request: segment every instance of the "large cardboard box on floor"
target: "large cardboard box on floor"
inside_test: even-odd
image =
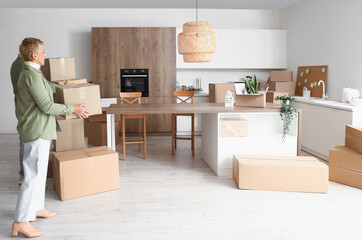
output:
[[[296,156],[258,156],[234,155],[233,162],[233,177],[235,181],[240,189],[266,190],[281,191],[309,192],[322,193],[328,193],[328,166],[313,157]]]
[[[293,81],[293,72],[291,71],[271,71],[270,74],[270,82],[289,82]]]
[[[362,127],[354,126],[350,125],[346,125],[345,139],[345,143],[346,147],[348,147],[356,151],[361,154],[362,154]]]
[[[99,85],[96,85],[88,83],[72,85],[60,85],[56,87],[56,98],[59,103],[63,104],[72,105],[85,104],[86,108],[89,112],[89,116],[100,114],[102,113],[100,101],[100,92]],[[73,114],[64,116],[65,119],[69,119],[78,118],[74,113]]]
[[[281,92],[286,92],[291,96],[295,95],[295,89],[296,87],[295,82],[291,81],[292,82],[270,82],[269,85],[269,89],[270,91]]]
[[[329,179],[332,181],[355,187],[362,189],[362,155],[358,152],[344,145],[342,145],[330,149],[329,154]]]
[[[118,153],[106,147],[96,147],[86,149],[57,152],[54,153],[53,175],[54,181],[54,188],[60,198],[61,201],[80,197],[102,192],[118,189],[119,187],[119,178]]]
[[[235,106],[246,107],[259,107],[264,108],[266,105],[266,92],[264,91],[259,91],[258,94],[235,94]]]
[[[230,90],[235,90],[234,85],[234,83],[210,83],[209,86],[209,102],[218,103],[224,103],[225,101],[225,96],[227,91]]]
[[[54,142],[55,146],[55,151],[61,151],[79,149],[86,148],[87,146],[85,145],[84,136],[84,120],[82,119],[65,119],[61,116],[57,116],[57,120],[62,130],[61,132],[57,132],[57,138]]]
[[[107,123],[105,122],[90,122],[89,120],[85,120],[84,123],[84,129],[85,135],[88,139],[88,143],[95,146],[107,146]],[[119,122],[115,122],[116,145],[117,144],[119,144]]]
[[[244,137],[248,136],[248,121],[242,118],[223,118],[225,119],[220,119],[219,126],[219,136],[222,137]]]
[[[102,114],[95,115],[91,116],[88,117],[90,118],[88,118],[90,122],[107,122],[107,115],[105,111],[103,111]],[[120,114],[115,114],[115,120],[116,122],[120,122]]]
[[[266,102],[270,102],[278,105],[282,105],[282,102],[284,101],[276,100],[274,99],[278,96],[282,97],[280,96],[287,96],[289,95],[288,92],[282,92],[268,91],[266,94]]]
[[[70,57],[71,58],[49,58],[45,59],[45,63],[44,64],[41,68],[43,74],[48,81],[57,81],[62,80],[75,79],[76,78],[75,69],[75,63],[74,58]]]

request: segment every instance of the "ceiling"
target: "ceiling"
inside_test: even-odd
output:
[[[0,8],[195,8],[196,0],[100,0],[53,0],[55,1],[47,0],[0,0]],[[254,9],[279,10],[288,7],[303,0],[198,0],[198,8],[211,9]]]

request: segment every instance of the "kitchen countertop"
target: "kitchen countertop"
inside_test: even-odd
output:
[[[347,103],[344,103],[326,99],[324,100],[320,98],[310,97],[312,98],[307,98],[299,96],[293,96],[294,99],[295,97],[295,102],[304,103],[314,105],[331,108],[349,111],[358,111],[362,109],[362,108],[357,106],[353,106]]]

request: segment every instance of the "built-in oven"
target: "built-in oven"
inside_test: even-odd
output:
[[[121,92],[142,92],[142,97],[148,97],[149,95],[149,80],[148,69],[121,69]]]

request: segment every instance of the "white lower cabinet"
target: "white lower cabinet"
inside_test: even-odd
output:
[[[298,121],[296,117],[292,122],[289,133],[283,143],[282,138],[283,121],[281,121],[279,112],[248,112],[246,113],[228,113],[206,114],[202,114],[202,158],[207,163],[217,176],[232,176],[232,163],[234,154],[253,155],[265,155],[288,156],[297,156],[298,148]],[[219,126],[220,120],[226,118],[244,118],[248,123],[248,135],[245,137],[221,137],[219,131]]]

